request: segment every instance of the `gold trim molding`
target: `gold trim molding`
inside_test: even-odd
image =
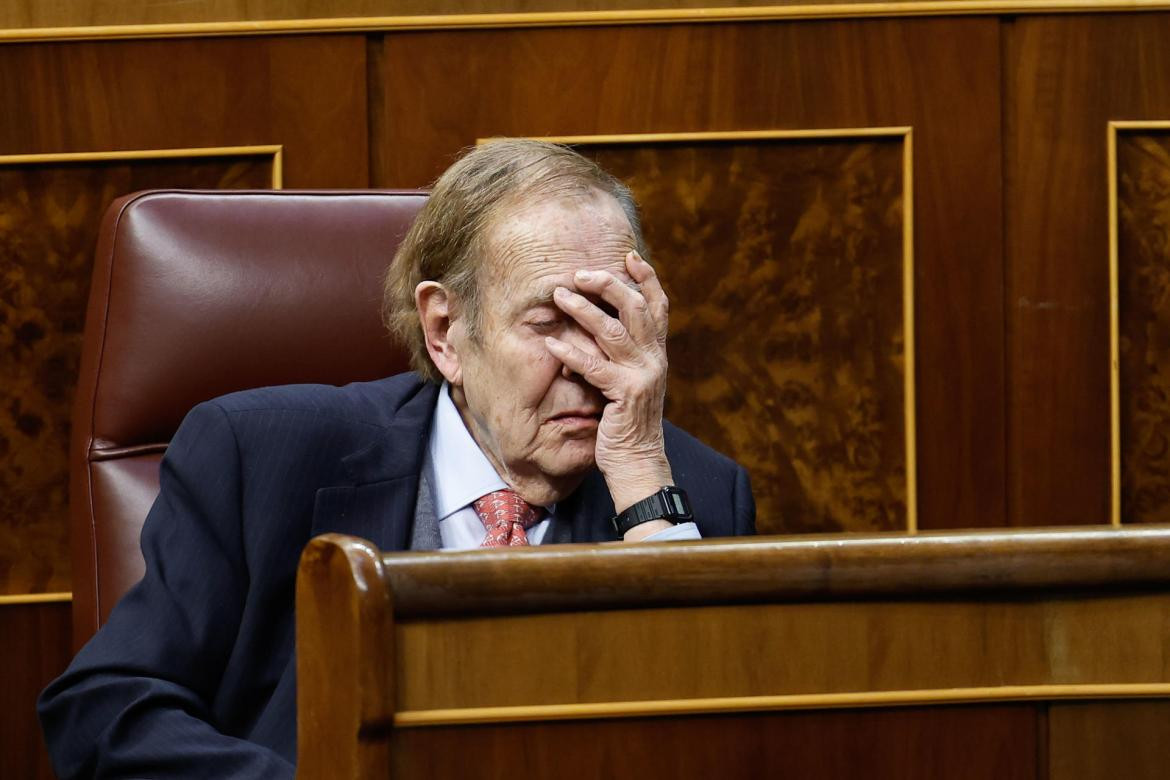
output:
[[[573,145],[690,142],[870,138],[901,139],[903,146],[903,273],[904,405],[906,465],[906,531],[912,534],[918,531],[917,500],[915,327],[914,259],[913,138],[912,127],[905,126],[873,127],[674,133],[623,134],[537,137],[536,140]],[[477,145],[489,139],[476,139]]]
[[[1153,698],[1170,698],[1170,683],[1131,684],[1014,685],[1008,686],[736,697],[487,707],[402,711],[394,715],[394,726],[398,728],[556,720],[603,719],[796,710],[912,706],[950,704],[1031,701]]]
[[[71,603],[73,596],[72,592],[48,592],[46,593],[35,593],[4,595],[0,595],[0,606],[51,603]]]
[[[1159,130],[1170,131],[1170,120],[1152,120],[1122,121],[1116,120],[1107,122],[1108,229],[1109,233],[1109,310],[1110,366],[1110,522],[1113,527],[1120,528],[1122,524],[1121,509],[1121,498],[1120,345],[1119,320],[1120,310],[1118,195],[1117,136],[1122,131]]]
[[[255,145],[246,146],[182,148],[168,149],[26,154],[0,155],[0,165],[16,165],[82,162],[113,162],[129,160],[171,159],[222,157],[272,156],[271,188],[277,190],[282,189],[283,171],[283,145]]]
[[[1170,10],[1169,0],[946,0],[902,0],[898,2],[814,3],[749,7],[675,8],[661,9],[378,16],[335,18],[219,21],[151,24],[128,24],[0,29],[0,42],[57,41],[275,35],[322,33],[364,33],[400,31],[669,24],[855,18],[928,17],[932,16],[1060,14]]]

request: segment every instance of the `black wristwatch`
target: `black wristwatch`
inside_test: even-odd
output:
[[[658,492],[633,504],[622,512],[610,519],[619,537],[638,525],[655,520],[663,519],[675,524],[693,521],[693,515],[687,495],[682,489],[674,486],[664,486]]]

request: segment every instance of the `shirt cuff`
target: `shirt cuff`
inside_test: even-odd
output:
[[[639,541],[644,542],[678,541],[687,540],[696,540],[702,538],[695,522],[685,522],[656,532]]]

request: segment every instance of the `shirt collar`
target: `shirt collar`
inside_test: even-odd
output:
[[[468,431],[449,394],[449,384],[444,381],[439,393],[431,430],[427,456],[436,517],[441,520],[486,494],[507,487]]]

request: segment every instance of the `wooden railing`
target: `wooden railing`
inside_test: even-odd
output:
[[[363,541],[331,535],[314,540],[304,555],[298,586],[299,762],[304,777],[412,777],[448,771],[467,739],[489,740],[493,750],[519,750],[560,721],[566,737],[597,744],[557,774],[584,777],[613,770],[607,750],[629,751],[631,776],[667,776],[679,771],[676,761],[653,760],[667,741],[672,757],[716,735],[744,756],[761,755],[782,725],[777,713],[839,709],[882,712],[892,708],[1106,699],[1170,699],[1170,643],[1160,626],[1170,624],[1170,528],[1068,530],[727,540],[660,545],[590,545],[491,551],[382,554]],[[497,777],[501,767],[491,762],[458,770],[465,777]]]

